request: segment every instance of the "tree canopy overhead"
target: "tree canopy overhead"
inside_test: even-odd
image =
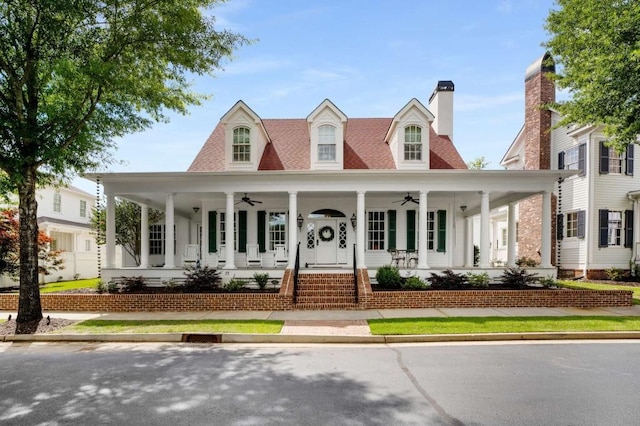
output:
[[[556,0],[558,8],[550,12],[545,26],[551,38],[545,44],[558,65],[555,78],[558,87],[569,90],[571,99],[555,105],[564,118],[561,124],[602,125],[610,140],[610,144],[621,150],[630,143],[636,142],[640,129],[640,0]]]
[[[110,163],[115,137],[147,128],[155,121],[165,120],[167,110],[185,113],[188,107],[201,101],[202,96],[190,90],[188,74],[212,74],[234,50],[248,42],[243,36],[215,28],[215,18],[206,10],[220,2],[213,0],[0,0],[0,189],[18,191],[20,219],[20,295],[18,323],[42,318],[37,279],[37,232],[35,186],[51,183]]]

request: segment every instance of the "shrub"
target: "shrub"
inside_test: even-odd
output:
[[[422,290],[427,288],[428,286],[427,285],[420,277],[416,276],[412,276],[405,279],[401,286],[403,289],[412,290]]]
[[[73,280],[78,280],[80,278],[80,274],[79,273],[75,273],[74,275],[73,273]]]
[[[222,280],[217,269],[212,269],[207,266],[203,268],[189,269],[185,272],[186,279],[182,286],[182,290],[187,293],[195,293],[212,291],[219,288]]]
[[[475,274],[470,272],[467,275],[467,280],[469,284],[473,287],[480,288],[488,288],[489,286],[490,278],[487,272]]]
[[[531,284],[535,283],[539,279],[535,273],[528,273],[525,269],[518,267],[512,267],[505,270],[499,279],[502,284],[508,287],[515,288],[524,288]]]
[[[96,286],[96,290],[98,294],[102,294],[108,292],[108,284],[103,281],[105,280],[99,279]]]
[[[119,288],[118,283],[112,280],[107,283],[107,292],[110,293],[117,293],[119,292]]]
[[[259,288],[259,289],[264,290],[266,287],[269,281],[269,274],[267,273],[256,273],[258,272],[254,273],[253,277],[257,284]]]
[[[243,279],[233,277],[228,283],[224,285],[224,289],[229,292],[240,291],[244,289],[247,283],[247,281]]]
[[[121,286],[122,290],[121,291],[125,293],[131,293],[144,292],[147,288],[145,282],[145,278],[142,276],[135,277],[122,277]]]
[[[517,259],[516,258],[515,264],[519,267],[523,268],[528,267],[537,267],[540,263],[534,259],[524,256],[522,256]]]
[[[399,272],[399,268],[390,265],[386,265],[379,268],[376,274],[376,280],[381,287],[392,288],[400,288],[402,283],[402,279]]]
[[[464,287],[467,283],[467,277],[462,274],[455,274],[452,270],[444,270],[442,275],[432,273],[429,279],[432,289],[458,289]]]
[[[550,275],[544,278],[539,278],[538,281],[544,288],[548,288],[552,287],[556,285],[556,281],[552,275]]]
[[[605,273],[608,279],[612,281],[621,281],[624,279],[625,275],[624,271],[622,269],[614,267],[612,267],[605,270]]]

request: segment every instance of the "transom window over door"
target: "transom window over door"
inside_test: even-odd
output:
[[[250,162],[250,153],[251,149],[250,138],[250,129],[244,127],[240,127],[233,130],[233,162]]]
[[[318,128],[319,135],[318,142],[318,161],[336,161],[336,147],[335,134],[336,130],[335,127],[328,125],[323,125]]]
[[[404,160],[422,160],[422,152],[421,129],[419,126],[412,126],[405,127],[404,144]]]

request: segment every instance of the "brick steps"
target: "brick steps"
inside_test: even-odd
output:
[[[353,275],[341,273],[335,274],[324,273],[320,274],[300,274],[299,276],[297,296],[294,308],[302,310],[321,310],[344,309],[355,309],[359,307],[355,302],[355,290],[353,280]]]
[[[295,310],[342,310],[359,309],[358,305],[354,303],[326,303],[322,304],[316,303],[297,303],[293,306]]]

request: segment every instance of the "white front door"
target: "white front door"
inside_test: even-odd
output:
[[[315,228],[316,230],[316,264],[337,264],[337,243],[338,239],[337,222],[335,219],[325,219],[323,220],[317,220]]]

